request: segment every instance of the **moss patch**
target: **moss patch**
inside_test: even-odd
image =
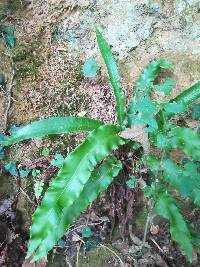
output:
[[[7,14],[12,14],[17,11],[21,9],[23,6],[23,2],[25,1],[21,0],[2,0],[0,4],[0,20],[4,18]]]
[[[82,253],[80,256],[79,263],[79,267],[104,267],[109,266],[109,261],[113,256],[113,254],[106,249],[101,248],[97,248],[99,249],[96,249],[87,253],[87,254],[85,257]]]
[[[0,191],[0,195],[7,195],[12,196],[14,189],[12,176],[11,178],[10,176],[6,174],[7,175],[1,175],[1,182]]]
[[[26,78],[30,76],[36,76],[36,75],[38,71],[38,67],[42,64],[43,60],[42,56],[41,55],[40,50],[37,44],[36,43],[32,43],[28,45],[26,44],[21,44],[17,46],[17,47],[13,49],[13,59],[15,63],[16,73],[16,77],[19,78]]]

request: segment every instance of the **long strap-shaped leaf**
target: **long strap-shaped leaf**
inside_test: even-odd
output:
[[[56,134],[61,134],[73,132],[87,131],[91,131],[98,128],[99,126],[103,125],[103,122],[96,120],[84,117],[50,117],[52,118],[43,119],[36,121],[35,121],[28,125],[17,128],[13,132],[8,138],[2,141],[0,141],[0,145],[7,146],[25,140],[33,138],[41,138],[47,135]]]
[[[60,223],[54,228],[55,235],[50,231],[46,238],[41,241],[38,248],[35,253],[33,260],[37,260],[41,258],[46,255],[48,251],[52,248],[52,244],[56,244],[58,240],[62,237],[71,223],[80,216],[81,212],[85,210],[91,202],[92,203],[96,198],[102,192],[109,186],[113,179],[113,177],[117,176],[122,166],[121,162],[114,158],[110,158],[110,159],[101,164],[96,170],[94,170],[90,178],[83,189],[78,199],[68,208],[64,208],[62,212],[60,212]],[[29,244],[29,250],[31,246],[32,238]],[[50,243],[49,240],[52,240]],[[54,240],[51,239],[55,238]]]
[[[105,63],[109,77],[110,82],[112,86],[116,100],[116,108],[117,118],[118,124],[122,126],[126,124],[126,102],[125,97],[120,81],[120,77],[116,61],[113,55],[110,47],[106,40],[104,38],[100,31],[96,28],[96,36],[98,44],[100,51]]]
[[[35,250],[37,250],[42,241],[42,246],[39,250],[40,255],[44,255],[54,244],[57,237],[57,233],[55,229],[60,222],[60,215],[64,210],[64,208],[70,207],[79,197],[82,191],[97,163],[107,157],[111,151],[116,149],[126,142],[117,135],[122,128],[110,125],[104,125],[93,131],[84,142],[71,153],[68,156],[65,160],[63,166],[60,170],[56,178],[53,180],[45,194],[40,207],[34,213],[31,231],[31,241],[29,248],[28,256],[32,255]],[[51,238],[46,239],[47,235]]]
[[[200,81],[197,82],[187,89],[181,93],[169,102],[174,102],[174,101],[178,103],[183,103],[188,107],[195,101],[199,98],[200,98]]]

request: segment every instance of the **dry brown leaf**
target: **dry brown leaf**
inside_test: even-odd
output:
[[[158,225],[156,225],[152,224],[150,228],[150,231],[152,235],[157,235],[159,233],[160,229]]]
[[[141,143],[143,147],[144,151],[147,155],[148,152],[149,154],[150,146],[148,138],[148,134],[149,133],[145,132],[146,125],[134,125],[130,128],[127,128],[119,134],[119,136],[125,139],[129,139],[133,141]]]

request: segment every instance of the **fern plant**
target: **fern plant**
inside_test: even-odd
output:
[[[148,197],[154,200],[154,213],[162,216],[169,220],[171,225],[171,236],[180,246],[191,262],[193,246],[199,246],[200,240],[184,219],[173,197],[172,188],[176,189],[185,198],[191,198],[198,207],[200,203],[199,191],[200,187],[200,177],[194,162],[189,160],[184,167],[178,165],[166,156],[169,151],[177,147],[183,150],[190,160],[194,158],[197,162],[200,158],[200,137],[191,129],[179,127],[170,123],[170,118],[177,113],[185,111],[200,95],[200,82],[198,82],[171,101],[164,103],[159,103],[152,100],[151,95],[153,90],[169,95],[174,85],[174,80],[168,79],[163,83],[155,86],[154,82],[161,70],[173,68],[173,64],[169,61],[164,59],[152,62],[144,69],[135,86],[134,96],[130,101],[129,110],[126,109],[126,99],[120,81],[120,77],[115,59],[109,46],[99,30],[96,30],[97,42],[102,56],[106,65],[109,78],[116,100],[117,125],[105,124],[100,121],[84,117],[58,117],[43,119],[21,127],[14,129],[10,136],[1,137],[0,145],[7,146],[32,138],[41,138],[47,135],[86,131],[90,132],[86,139],[72,152],[64,159],[63,164],[58,173],[49,186],[40,205],[33,215],[27,257],[32,257],[33,261],[37,261],[46,255],[64,234],[68,228],[80,215],[97,197],[102,191],[106,190],[113,180],[119,173],[122,168],[121,161],[112,156],[112,152],[125,144],[130,144],[134,141],[141,143],[145,150],[144,160],[151,170],[155,178],[151,185],[146,186],[144,190]],[[161,148],[163,156],[160,160],[149,154],[149,144]]]

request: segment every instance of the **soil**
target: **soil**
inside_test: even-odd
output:
[[[167,74],[177,81],[171,97],[176,95],[200,78],[200,4],[198,0],[88,0],[0,0],[0,19],[4,25],[13,25],[15,29],[15,47],[10,51],[15,68],[15,77],[12,89],[11,102],[7,121],[5,117],[8,101],[6,89],[11,81],[12,71],[11,59],[7,54],[1,37],[0,42],[0,73],[5,73],[6,83],[5,92],[0,90],[0,130],[7,133],[10,127],[23,125],[37,119],[52,116],[86,116],[112,123],[116,121],[114,98],[95,39],[95,26],[99,27],[112,47],[119,64],[123,86],[128,99],[133,92],[133,85],[146,64],[155,59],[166,58],[173,61],[175,69]],[[10,267],[15,266],[61,266],[97,267],[122,266],[121,260],[126,267],[135,266],[200,266],[200,259],[194,251],[194,262],[190,265],[175,243],[171,241],[168,222],[158,217],[151,226],[151,230],[147,236],[147,247],[140,247],[147,216],[147,201],[139,189],[128,189],[126,185],[126,177],[132,174],[129,167],[141,154],[141,150],[129,151],[124,147],[125,154],[132,157],[123,158],[125,166],[121,175],[103,195],[78,219],[51,253],[48,258],[34,265],[25,260],[29,229],[33,212],[38,203],[33,191],[34,179],[16,179],[6,173],[3,166],[9,161],[14,160],[23,166],[32,166],[40,171],[39,180],[44,179],[46,188],[57,169],[50,166],[51,159],[57,153],[68,154],[84,138],[84,134],[66,136],[48,137],[41,140],[32,140],[17,144],[6,151],[6,159],[1,162],[0,169],[1,174],[0,195],[0,266]],[[89,58],[95,58],[101,66],[100,73],[93,79],[84,78],[82,72],[83,62]],[[186,201],[182,205],[187,218],[198,230],[200,226],[199,211]],[[199,124],[191,119],[190,110],[179,122],[189,127],[196,129]],[[89,238],[82,239],[81,232],[86,224],[90,225],[93,235]],[[41,157],[42,149],[50,149],[50,154],[47,160]],[[182,156],[178,151],[171,156],[178,162]],[[137,236],[139,244],[134,243]]]

